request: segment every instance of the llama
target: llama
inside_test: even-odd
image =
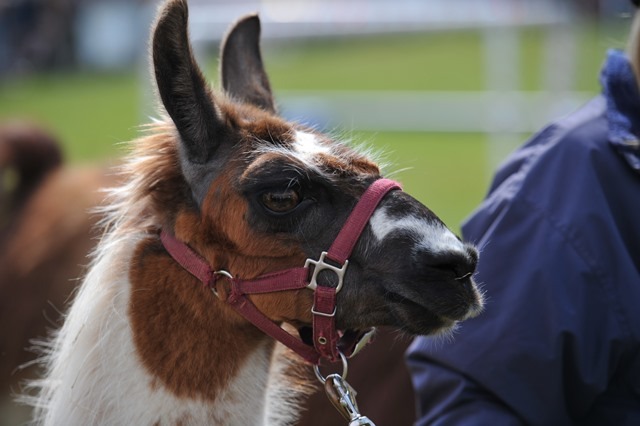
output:
[[[230,425],[291,424],[298,416],[298,400],[309,387],[302,369],[323,359],[344,360],[363,333],[375,326],[391,326],[412,334],[442,333],[481,310],[482,297],[471,277],[477,262],[477,250],[459,240],[431,211],[382,176],[376,164],[347,145],[313,129],[279,119],[259,48],[260,21],[254,14],[238,21],[224,39],[221,50],[221,92],[210,89],[194,59],[187,31],[188,12],[186,0],[169,0],[161,7],[153,32],[151,50],[157,90],[166,115],[136,141],[123,172],[123,184],[114,190],[105,215],[106,230],[63,325],[46,350],[47,374],[33,385],[40,390],[33,402],[39,424],[219,424]]]

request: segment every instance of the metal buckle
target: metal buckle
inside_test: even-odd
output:
[[[314,270],[310,282],[306,287],[315,291],[318,285],[317,282],[317,277],[320,272],[324,270],[329,270],[334,272],[338,278],[338,283],[335,289],[336,293],[338,293],[342,287],[344,275],[349,262],[346,259],[345,262],[341,267],[337,267],[326,262],[325,259],[328,253],[325,251],[323,251],[319,259],[320,260],[306,259],[304,267],[307,268],[311,265],[314,265]]]
[[[317,315],[332,318],[330,317],[334,317],[337,311],[337,307],[334,307],[334,309],[332,313],[326,313],[318,311],[315,310],[315,304],[314,304],[311,309],[311,313],[314,315]]]

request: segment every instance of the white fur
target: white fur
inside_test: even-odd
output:
[[[306,397],[316,390],[313,382],[309,382],[307,366],[299,362],[298,355],[278,342],[272,355],[272,367],[268,379],[266,395],[266,407],[263,425],[292,425],[301,412],[301,408],[306,401]],[[292,328],[289,333],[296,331]]]
[[[307,132],[297,130],[295,133],[295,141],[293,145],[293,150],[300,155],[301,158],[305,160],[305,163],[311,162],[314,157],[319,154],[330,154],[331,152],[329,146],[321,144],[318,140],[315,135]]]
[[[423,219],[413,216],[406,216],[399,218],[393,218],[388,215],[386,208],[382,207],[377,209],[370,219],[370,222],[374,236],[378,242],[382,241],[390,234],[397,232],[403,232],[410,233],[416,242],[415,246],[415,250],[425,250],[431,253],[458,252],[466,256],[466,252],[463,245],[455,235],[442,224],[435,222],[428,223]]]
[[[335,177],[330,171],[328,173],[325,167],[320,167],[323,163],[321,156],[330,156],[336,158],[345,158],[345,152],[349,152],[355,158],[367,159],[379,165],[382,160],[381,153],[376,151],[362,143],[356,146],[350,141],[333,140],[331,144],[326,143],[315,134],[301,130],[293,130],[293,141],[290,146],[279,144],[265,143],[259,144],[253,154],[257,154],[257,159],[262,154],[276,154],[281,155],[291,160],[290,167],[297,170],[301,173],[305,173],[312,172],[318,175],[323,175],[326,179],[331,180]]]

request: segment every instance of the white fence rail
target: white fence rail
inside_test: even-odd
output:
[[[330,128],[338,127],[342,128],[381,131],[467,132],[494,133],[531,133],[549,121],[576,109],[592,95],[581,92],[534,92],[512,91],[444,92],[387,91],[381,92],[346,91],[284,92],[280,91],[278,99],[282,114],[290,119]]]

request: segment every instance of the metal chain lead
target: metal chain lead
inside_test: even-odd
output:
[[[339,374],[332,374],[326,377],[324,385],[327,396],[334,406],[349,422],[349,426],[376,426],[368,417],[362,415],[359,411],[356,400],[356,392]]]
[[[324,384],[325,391],[328,398],[334,406],[349,422],[349,426],[375,426],[375,424],[367,417],[360,414],[356,399],[357,393],[345,379],[348,371],[348,364],[347,359],[342,352],[339,352],[342,362],[343,370],[342,375],[336,374],[331,374],[326,377],[322,376],[317,365],[314,368],[316,375],[320,382]]]

